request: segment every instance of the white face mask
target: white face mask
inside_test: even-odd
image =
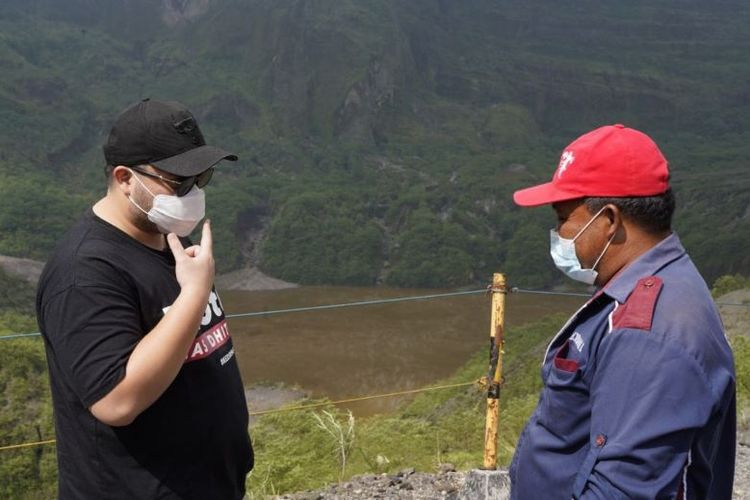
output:
[[[148,212],[133,201],[132,197],[128,197],[130,202],[147,215],[148,219],[156,225],[160,232],[167,234],[172,232],[181,237],[189,235],[205,215],[205,192],[195,185],[186,195],[179,197],[175,195],[153,194],[140,179],[134,171],[134,176],[147,192],[152,195],[153,199],[152,207]]]
[[[595,269],[610,245],[614,237],[614,233],[608,241],[604,249],[590,269],[583,269],[576,253],[575,246],[575,241],[592,223],[601,213],[605,207],[602,207],[581,230],[577,233],[573,239],[562,238],[556,230],[550,230],[550,254],[557,268],[572,279],[591,285],[595,283],[598,273]]]

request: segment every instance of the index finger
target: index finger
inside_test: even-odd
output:
[[[203,225],[200,245],[201,249],[201,253],[203,252],[207,252],[212,255],[212,235],[210,225],[210,221],[208,218]]]

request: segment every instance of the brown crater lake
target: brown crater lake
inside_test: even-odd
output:
[[[490,298],[484,293],[434,299],[229,319],[230,330],[244,383],[248,386],[264,383],[279,383],[300,388],[312,397],[327,397],[334,400],[413,389],[431,385],[452,374],[480,350],[487,350],[490,319]],[[221,297],[226,313],[233,314],[441,293],[448,291],[435,290],[312,286],[274,291],[222,291]],[[506,301],[505,324],[509,328],[558,312],[573,313],[584,301],[583,297],[508,294]],[[390,397],[342,405],[360,416],[391,411],[404,402],[404,397]]]

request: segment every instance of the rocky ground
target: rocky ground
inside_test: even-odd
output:
[[[34,285],[36,285],[44,266],[44,262],[36,261],[30,259],[18,258],[0,255],[0,267],[8,274],[19,277]]]
[[[307,398],[309,394],[302,390],[295,387],[291,387],[280,384],[257,384],[245,389],[245,395],[248,407],[250,411],[250,425],[258,418],[253,413],[279,408],[287,404]]]
[[[719,297],[717,301],[721,315],[727,334],[730,338],[734,336],[744,336],[750,339],[750,306],[750,290],[745,289],[731,292]]]
[[[256,268],[245,268],[227,273],[217,275],[215,281],[218,290],[244,290],[248,291],[267,290],[275,290],[298,287],[299,285],[268,276]],[[35,287],[44,266],[44,262],[0,255],[0,267],[9,274],[23,278]]]
[[[275,290],[298,287],[299,285],[268,276],[256,268],[245,268],[217,276],[215,281],[217,289],[222,290],[244,290],[248,291],[265,290]]]
[[[444,464],[440,472],[435,474],[416,472],[412,469],[407,469],[397,473],[387,474],[372,474],[357,476],[346,482],[329,486],[321,490],[296,493],[275,497],[280,500],[308,500],[341,499],[363,500],[368,499],[412,499],[416,500],[439,499],[453,499],[457,500],[466,479],[466,473],[456,472],[450,464]]]
[[[727,334],[730,338],[736,336],[744,336],[750,339],[750,307],[745,307],[737,304],[750,304],[750,290],[739,290],[723,295],[717,299]],[[746,411],[738,410],[738,437],[739,443],[737,453],[737,461],[735,471],[734,499],[750,500],[750,416]]]
[[[746,500],[750,499],[750,440],[746,440],[742,437],[737,450],[733,497],[734,500]]]
[[[370,474],[353,477],[350,481],[329,486],[320,490],[301,492],[273,497],[278,500],[362,500],[377,499],[422,500],[435,499],[458,500],[470,499],[464,488],[467,476],[467,472],[456,472],[450,464],[444,464],[439,472],[434,474],[419,472],[409,469],[390,474]],[[742,442],[738,444],[733,500],[750,500],[750,442]],[[494,500],[503,500],[502,496]]]

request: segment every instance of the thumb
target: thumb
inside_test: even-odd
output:
[[[187,255],[186,254],[181,242],[175,233],[169,233],[167,236],[167,242],[176,260],[183,258]]]

